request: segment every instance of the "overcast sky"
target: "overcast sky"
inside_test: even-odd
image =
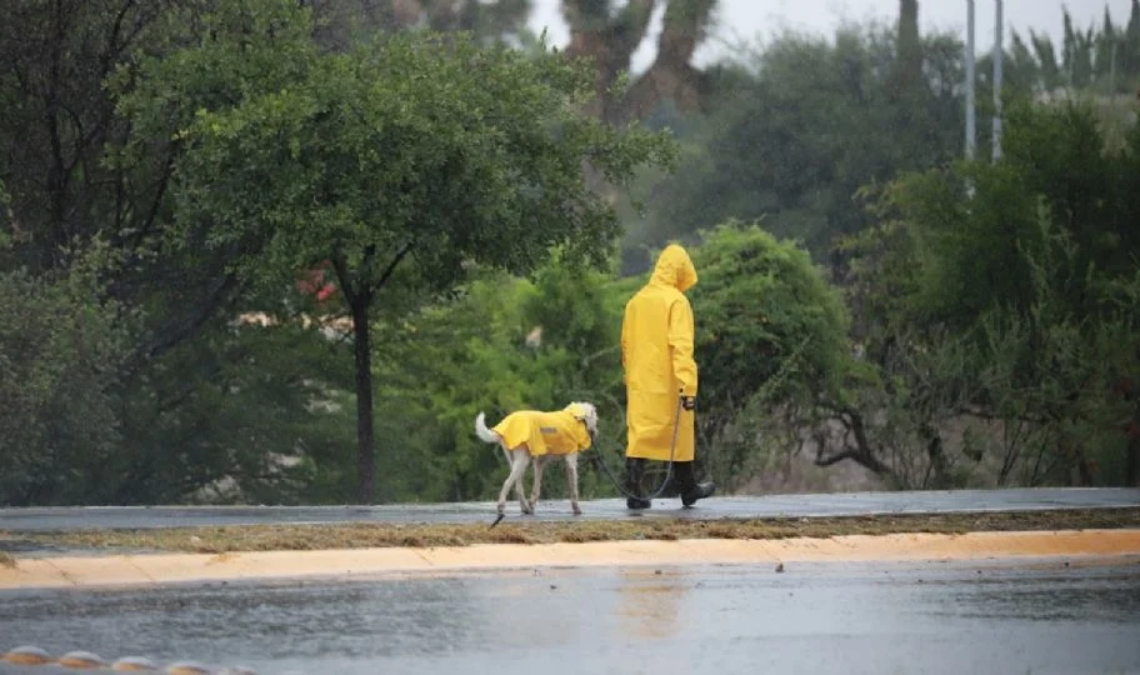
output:
[[[715,35],[699,49],[695,57],[698,66],[726,55],[725,42],[766,40],[777,30],[786,27],[831,35],[842,20],[861,21],[872,19],[896,21],[899,5],[899,0],[720,0]],[[1063,31],[1062,0],[1004,0],[1007,45],[1011,28],[1026,36],[1029,29],[1050,34],[1059,48]],[[941,29],[959,32],[965,38],[967,0],[919,0],[921,30]],[[1131,0],[1069,0],[1065,3],[1077,27],[1100,26],[1107,6],[1117,26],[1127,22]],[[560,0],[533,0],[534,12],[529,25],[538,33],[547,26],[549,43],[564,46],[569,35],[560,13]],[[976,14],[975,33],[978,51],[987,51],[992,44],[995,21],[995,0],[975,0]],[[633,71],[638,72],[647,67],[655,55],[655,43],[663,13],[660,7],[651,21],[650,34],[634,57]]]

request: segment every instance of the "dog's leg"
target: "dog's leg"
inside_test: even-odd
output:
[[[574,515],[581,515],[581,511],[579,506],[578,479],[578,453],[569,453],[566,457],[566,470],[572,510]]]
[[[536,509],[540,498],[542,477],[545,464],[549,455],[539,455],[534,458],[534,473],[532,493],[530,501],[532,509]]]
[[[504,482],[499,496],[497,502],[497,513],[501,515],[505,513],[505,500],[506,496],[509,492],[514,465],[513,458],[511,451],[507,449],[505,445],[499,444],[506,459],[508,467],[508,475]]]
[[[524,445],[520,448],[516,450],[516,456],[521,455],[522,468],[516,481],[514,487],[516,496],[519,502],[521,513],[529,515],[534,515],[533,505],[529,504],[525,496],[525,470],[531,458],[530,452],[528,447]]]
[[[525,448],[515,449],[509,453],[511,461],[511,470],[503,485],[498,499],[497,508],[498,513],[505,513],[505,501],[510,490],[513,486],[519,498],[523,513],[531,512],[526,502],[519,484],[529,463],[529,453]]]
[[[519,503],[521,513],[528,515],[533,514],[533,508],[528,502],[525,496],[525,475],[526,469],[530,462],[531,458],[528,446],[524,445],[515,450],[515,461],[521,465],[514,483],[514,491]]]

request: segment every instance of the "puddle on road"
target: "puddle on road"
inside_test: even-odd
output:
[[[536,571],[332,583],[323,581],[194,585],[143,590],[0,593],[0,650],[31,643],[56,654],[83,648],[110,658],[138,654],[161,664],[189,659],[216,665],[246,664],[263,673],[322,672],[352,675],[379,671],[429,673],[486,672],[541,661],[545,675],[588,672],[672,672],[681,664],[699,662],[716,672],[792,671],[893,672],[903,663],[905,672],[1140,672],[1140,642],[1134,638],[1140,619],[1140,567],[1011,569],[998,566],[906,565],[887,566],[796,565],[777,575],[771,567]]]

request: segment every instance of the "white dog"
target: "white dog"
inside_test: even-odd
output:
[[[565,458],[573,513],[579,516],[577,459],[580,452],[589,448],[597,431],[597,414],[595,406],[587,402],[573,402],[561,411],[548,412],[526,410],[513,412],[492,429],[486,427],[484,414],[480,412],[475,421],[476,436],[484,442],[498,444],[503,450],[511,468],[498,498],[497,509],[500,516],[504,513],[506,497],[513,485],[523,514],[533,514],[540,497],[542,472],[545,463],[552,455]],[[531,457],[535,460],[533,490],[529,505],[525,497],[522,480]]]

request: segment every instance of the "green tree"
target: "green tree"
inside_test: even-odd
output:
[[[1106,6],[1102,27],[1100,31],[1095,37],[1094,67],[1098,84],[1103,83],[1110,86],[1109,78],[1115,75],[1117,54],[1116,52],[1118,40],[1111,16]]]
[[[1030,30],[1030,38],[1041,72],[1041,85],[1045,91],[1051,92],[1064,84],[1067,80],[1062,75],[1061,65],[1056,58],[1056,51],[1049,35],[1039,36]]]
[[[561,0],[562,14],[570,28],[570,42],[566,49],[567,57],[590,59],[594,70],[594,97],[585,108],[588,112],[610,123],[620,124],[630,119],[645,119],[663,104],[671,104],[684,111],[700,110],[707,92],[705,73],[698,70],[691,63],[695,51],[707,35],[717,4],[716,0],[631,0],[623,5],[607,0]],[[664,8],[662,32],[658,38],[656,58],[648,70],[633,80],[628,88],[619,86],[623,74],[628,73],[633,55],[645,38],[653,14],[659,6]]]
[[[1123,34],[1122,49],[1122,64],[1124,72],[1134,77],[1140,77],[1140,0],[1132,0],[1130,13],[1128,22]]]
[[[623,294],[617,291],[610,274],[589,271],[555,260],[539,269],[531,280],[490,271],[463,285],[457,298],[421,307],[398,319],[380,320],[377,334],[387,348],[377,357],[378,399],[390,414],[379,422],[403,437],[400,446],[392,448],[392,479],[389,490],[393,499],[462,500],[489,498],[496,493],[503,477],[501,453],[476,439],[472,432],[473,417],[482,410],[493,421],[516,409],[559,409],[574,399],[592,401],[600,408],[599,441],[589,452],[609,457],[624,445],[625,428],[617,338]],[[598,489],[598,477],[583,471],[581,487],[585,495]],[[563,494],[561,481],[554,480],[551,495]]]
[[[464,35],[406,34],[381,39],[343,54],[318,55],[299,47],[290,77],[274,87],[253,79],[253,92],[236,105],[201,112],[184,133],[188,148],[178,163],[179,221],[188,232],[201,223],[210,223],[207,241],[211,247],[243,246],[237,269],[248,279],[272,284],[323,259],[331,260],[353,321],[358,419],[358,500],[372,502],[375,486],[370,318],[382,288],[393,301],[403,292],[447,292],[463,278],[471,261],[519,272],[531,270],[561,244],[574,259],[600,262],[619,225],[611,206],[585,187],[580,163],[587,159],[617,185],[626,182],[636,166],[669,159],[668,137],[631,128],[619,133],[566,106],[589,93],[589,77],[552,56],[532,60],[505,48],[481,49]],[[194,71],[228,56],[211,49],[193,49],[173,59]]]
[[[120,369],[130,344],[132,318],[126,308],[108,297],[99,283],[99,270],[108,263],[108,249],[101,245],[84,252],[71,251],[67,263],[46,276],[34,277],[25,268],[0,274],[5,293],[0,294],[0,401],[4,414],[0,416],[0,505],[68,504],[90,500],[105,472],[105,462],[113,454],[119,435],[114,396]]]
[[[160,355],[197,331],[231,294],[234,285],[214,261],[162,254],[158,240],[169,214],[170,135],[132,126],[117,108],[123,92],[133,84],[140,55],[164,54],[174,45],[194,41],[207,2],[113,2],[103,3],[31,1],[14,5],[0,30],[0,58],[7,66],[0,74],[0,148],[0,173],[11,190],[13,221],[21,234],[8,255],[16,266],[27,266],[32,275],[53,269],[62,262],[64,250],[99,235],[126,257],[124,264],[105,271],[109,291],[118,301],[147,307],[147,327],[131,360],[134,368]],[[117,148],[132,144],[147,161],[141,165],[123,162]],[[177,287],[180,300],[174,304],[155,297]]]
[[[0,33],[0,102],[5,110],[0,118],[0,178],[6,181],[13,197],[12,207],[28,237],[15,252],[33,273],[53,268],[65,259],[64,249],[73,245],[75,236],[85,240],[102,228],[113,243],[119,232],[107,224],[126,227],[127,210],[121,205],[128,195],[104,187],[115,179],[101,164],[108,141],[126,132],[114,114],[114,100],[103,87],[105,79],[126,61],[134,49],[154,48],[157,39],[155,25],[167,2],[139,3],[127,0],[104,3],[29,1],[8,6]],[[150,205],[136,201],[135,207],[145,213]]]
[[[919,8],[917,0],[900,0],[900,7],[897,31],[896,47],[898,56],[895,64],[896,74],[893,88],[896,99],[902,98],[908,93],[920,89],[923,85],[922,79],[923,55],[918,23]]]
[[[758,58],[750,71],[736,71],[731,86],[715,98],[711,115],[691,122],[692,130],[684,139],[681,164],[673,177],[650,176],[653,197],[645,217],[633,215],[626,247],[627,271],[639,272],[651,264],[650,258],[635,249],[673,238],[696,239],[696,232],[712,223],[734,218],[749,220],[762,218],[772,234],[801,240],[817,259],[828,259],[836,237],[868,227],[870,220],[852,199],[862,185],[889,180],[900,170],[929,168],[961,153],[960,45],[954,37],[926,36],[922,42],[926,78],[903,99],[896,95],[900,64],[896,58],[897,32],[881,27],[841,29],[832,43],[820,37],[790,33],[777,37]]]
[[[1132,225],[1140,215],[1134,186],[1140,178],[1136,157],[1140,132],[1130,131],[1128,150],[1109,145],[1091,106],[1076,104],[1053,108],[1019,104],[1010,109],[1005,161],[998,165],[963,163],[949,169],[904,176],[882,193],[883,224],[867,237],[875,253],[861,255],[853,296],[862,310],[869,361],[877,368],[887,399],[872,402],[862,414],[872,452],[894,447],[882,434],[914,437],[927,457],[921,470],[948,478],[952,462],[946,440],[947,424],[975,420],[988,439],[962,451],[977,463],[990,460],[997,424],[1005,441],[992,468],[1000,484],[1019,476],[1026,482],[1117,483],[1132,479],[1125,471],[1132,453],[1121,425],[1136,412],[1126,394],[1136,377],[1137,346],[1131,335],[1139,315],[1135,304],[1136,234]],[[902,431],[870,425],[876,405],[918,413]],[[908,455],[901,449],[889,464],[896,470]]]
[[[1050,37],[1029,31],[1031,51],[1014,31],[1009,85],[1028,86],[1031,91],[1051,93],[1063,88],[1072,93],[1092,90],[1101,94],[1133,92],[1140,81],[1140,71],[1132,54],[1140,50],[1140,12],[1134,3],[1133,16],[1127,27],[1121,29],[1114,25],[1110,12],[1106,8],[1103,21],[1099,28],[1094,25],[1082,31],[1076,28],[1069,13],[1064,11],[1063,38],[1060,59]],[[986,71],[983,67],[980,71],[983,78]]]
[[[814,417],[825,402],[837,399],[850,366],[848,339],[848,315],[838,291],[829,285],[806,251],[790,241],[780,241],[758,227],[731,222],[706,231],[692,256],[701,279],[690,294],[698,322],[695,350],[701,374],[701,414],[697,417],[704,451],[697,459],[724,485],[750,477],[756,457],[757,429],[780,433],[783,443],[805,424],[819,421]]]
[[[271,498],[274,475],[263,450],[286,454],[313,438],[305,433],[309,388],[289,366],[309,361],[313,334],[292,341],[272,332],[235,334],[229,323],[243,288],[227,269],[228,255],[198,245],[172,251],[165,239],[172,210],[169,186],[179,141],[171,136],[180,126],[173,100],[186,107],[186,125],[196,109],[236,101],[248,80],[241,69],[272,61],[236,58],[229,67],[207,68],[184,80],[139,81],[139,67],[161,60],[183,45],[232,39],[247,30],[246,16],[257,2],[128,2],[26,2],[13,7],[0,30],[0,52],[6,67],[0,71],[0,174],[11,189],[10,207],[0,211],[0,237],[11,245],[0,249],[0,273],[11,274],[25,301],[42,302],[45,321],[58,313],[63,279],[72,279],[73,254],[97,239],[102,252],[121,263],[84,271],[84,281],[96,293],[88,300],[114,315],[128,313],[133,321],[129,335],[116,332],[121,350],[105,362],[88,353],[102,377],[90,400],[103,406],[100,419],[108,433],[82,448],[45,435],[26,451],[74,463],[64,488],[37,489],[35,499],[57,503],[148,503],[193,499],[200,488],[221,479],[234,479],[249,499]],[[140,84],[150,85],[162,108],[150,118],[133,114],[128,98]],[[45,405],[30,408],[42,417],[12,418],[29,429],[62,426],[59,411]],[[12,319],[62,353],[60,363],[72,363],[65,341]],[[289,344],[292,353],[267,367],[267,359],[249,362],[263,351]],[[299,492],[292,483],[280,498],[295,498]],[[28,293],[25,284],[42,283],[42,292]],[[49,474],[70,471],[62,466],[44,470]],[[272,418],[298,423],[271,425]],[[290,31],[277,30],[283,44]]]
[[[1063,14],[1063,47],[1062,52],[1067,82],[1070,88],[1084,88],[1090,84],[1092,73],[1092,55],[1086,34],[1075,29],[1069,12],[1065,10]]]
[[[320,497],[343,503],[351,499],[351,490],[332,491],[318,480],[326,472],[336,472],[352,462],[343,450],[353,446],[352,372],[342,332],[327,326],[323,332],[292,319],[283,311],[258,316],[277,320],[266,326],[244,319],[205,328],[197,338],[180,343],[146,371],[146,388],[120,399],[118,412],[121,439],[116,453],[107,460],[108,475],[100,490],[90,492],[104,503],[137,504],[208,502],[271,504],[307,503]]]

